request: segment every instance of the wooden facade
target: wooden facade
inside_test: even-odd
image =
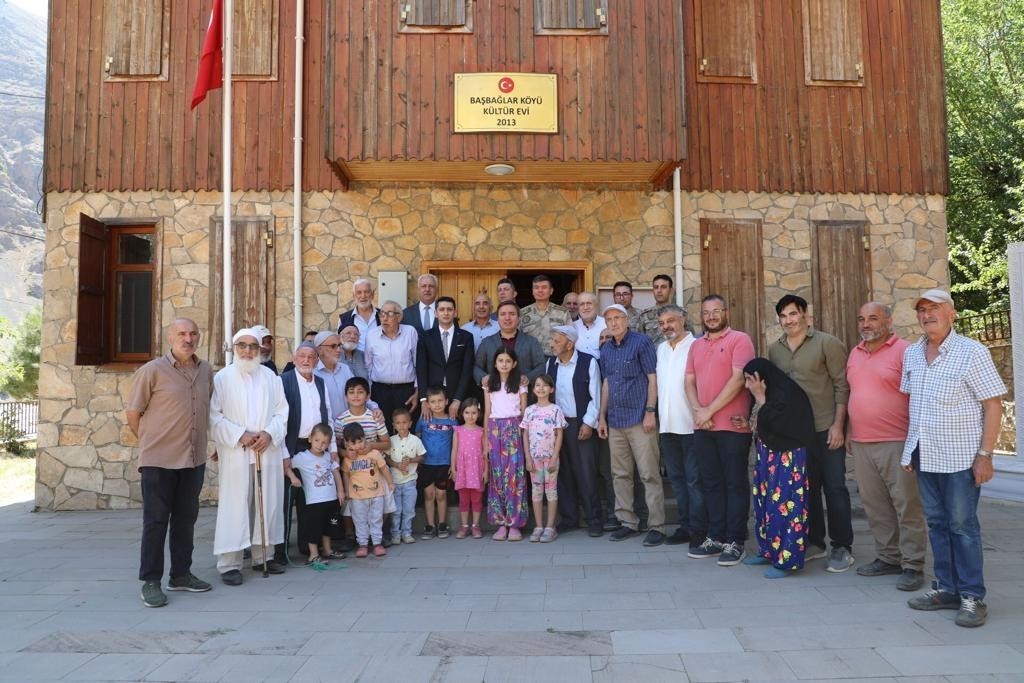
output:
[[[616,178],[664,183],[668,166],[680,162],[685,190],[796,192],[946,193],[947,181],[939,0],[735,0],[739,9],[722,19],[710,0],[633,0],[608,4],[607,35],[535,35],[535,3],[516,0],[469,0],[473,32],[400,33],[399,0],[352,2],[306,0],[304,190],[343,189],[345,172],[375,180],[435,179],[443,162],[538,161],[567,164],[562,173],[549,170],[545,182],[594,182],[593,164],[606,166],[599,182],[615,183]],[[85,0],[51,4],[45,191],[85,191],[218,189],[220,181],[220,90],[192,112],[188,107],[210,4],[209,0],[147,0],[170,10],[167,63],[158,77],[112,77],[104,67],[110,50],[108,9],[125,3]],[[277,21],[274,75],[235,83],[234,189],[288,189],[291,184],[295,4],[289,0],[247,0],[251,6],[269,4]],[[451,134],[452,73],[505,70],[559,73],[559,134]],[[834,38],[804,35],[841,11],[843,23]],[[425,162],[422,173],[407,168],[416,162]]]

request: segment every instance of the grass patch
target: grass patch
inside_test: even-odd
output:
[[[35,483],[35,452],[33,448],[28,455],[15,456],[4,452],[0,452],[0,480],[4,483],[0,489],[0,505],[4,505],[29,500],[34,497]]]

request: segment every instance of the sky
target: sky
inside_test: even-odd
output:
[[[48,4],[47,0],[7,0],[10,4],[18,6],[30,13],[45,18],[47,15]]]

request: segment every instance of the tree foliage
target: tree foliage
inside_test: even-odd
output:
[[[952,287],[960,309],[982,311],[1008,307],[1007,243],[1024,239],[1024,89],[1024,0],[942,0],[950,158],[950,194],[947,206]]]
[[[33,399],[37,397],[38,387],[41,332],[41,310],[37,308],[29,312],[13,331],[5,319],[0,318],[0,339],[7,337],[5,346],[0,363],[0,390],[17,399]]]

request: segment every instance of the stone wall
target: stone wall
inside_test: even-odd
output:
[[[422,260],[592,260],[596,285],[607,286],[621,279],[647,284],[657,272],[673,272],[672,193],[635,190],[597,190],[492,185],[448,188],[413,186],[355,187],[349,192],[305,192],[303,214],[303,329],[327,328],[341,310],[351,307],[352,280],[384,270],[404,270],[416,275]],[[181,315],[195,319],[204,331],[210,328],[210,219],[220,212],[220,194],[207,192],[136,192],[102,194],[52,193],[47,196],[47,233],[42,342],[37,506],[49,509],[127,508],[141,501],[133,436],[127,428],[123,408],[130,389],[132,367],[79,367],[74,365],[79,218],[80,212],[101,220],[158,217],[161,324]],[[812,219],[865,220],[870,224],[874,297],[895,306],[898,330],[906,336],[917,334],[911,305],[922,289],[947,284],[945,200],[940,196],[840,195],[686,192],[682,198],[685,301],[696,321],[700,294],[699,218],[760,218],[763,222],[765,320],[774,321],[773,303],[790,290],[811,300],[810,228]],[[234,196],[237,215],[272,217],[275,225],[276,318],[267,325],[278,332],[276,355],[280,365],[288,359],[293,321],[292,195],[287,192],[244,192]],[[216,465],[210,467],[203,500],[216,499]],[[207,359],[219,340],[205,338],[198,354]],[[772,324],[767,337],[780,333]]]

